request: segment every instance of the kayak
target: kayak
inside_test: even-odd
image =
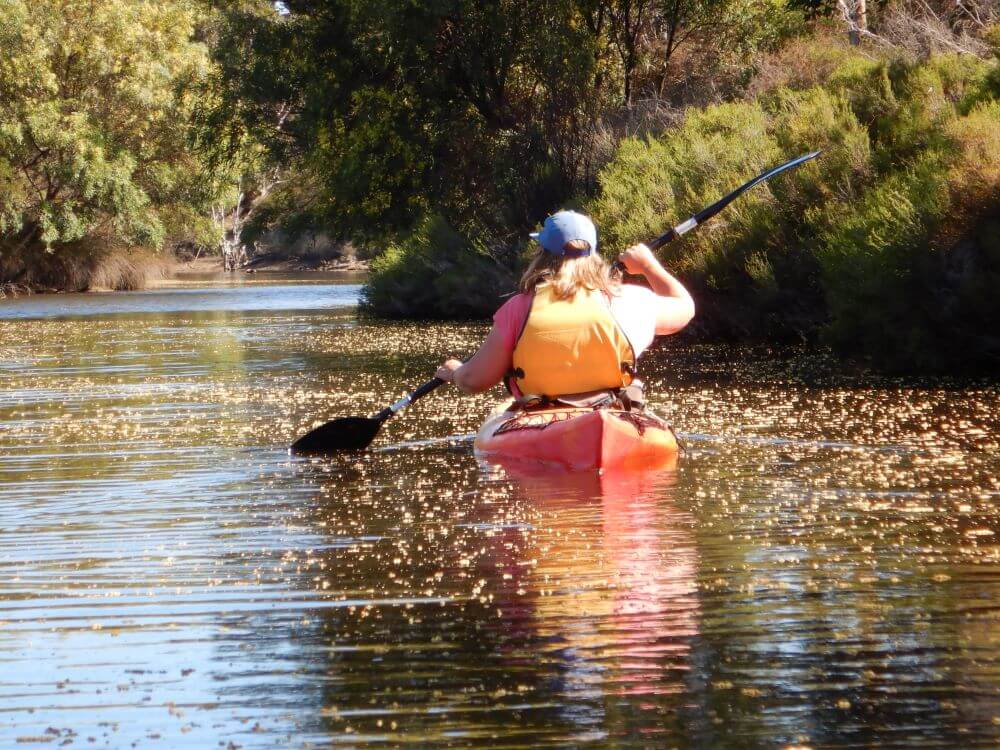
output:
[[[665,468],[675,463],[679,450],[676,437],[668,424],[657,416],[648,412],[632,412],[616,409],[560,407],[550,409],[514,412],[505,410],[496,412],[488,418],[477,434],[474,445],[475,453],[484,459],[500,463],[512,462],[556,466],[574,470],[641,469]]]

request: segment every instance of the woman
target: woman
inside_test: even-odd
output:
[[[655,336],[675,333],[687,325],[695,313],[694,302],[682,284],[662,267],[648,247],[640,244],[627,249],[618,258],[628,272],[645,276],[650,288],[613,281],[608,265],[597,252],[597,231],[590,219],[573,211],[561,211],[546,219],[542,231],[531,235],[540,246],[520,282],[520,292],[509,300],[494,314],[494,326],[478,352],[465,364],[451,358],[443,363],[435,375],[467,393],[483,392],[504,379],[514,396],[524,399],[540,397],[547,401],[622,388],[632,383],[636,358],[652,343]]]

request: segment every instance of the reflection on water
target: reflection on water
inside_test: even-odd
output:
[[[350,283],[330,284],[332,274],[317,273],[321,278],[296,278],[283,274],[269,274],[267,278],[256,277],[231,279],[225,284],[217,282],[207,288],[195,280],[177,279],[161,282],[156,288],[134,292],[78,293],[29,296],[0,300],[0,319],[83,317],[114,314],[135,315],[209,311],[246,312],[337,308],[355,304],[361,287],[359,278],[349,278]]]
[[[994,747],[1000,735],[1000,578],[997,386],[835,380],[806,387],[797,376],[804,361],[716,348],[660,348],[644,366],[657,409],[671,416],[687,447],[676,470],[647,475],[523,475],[475,462],[470,436],[499,395],[456,400],[434,394],[387,424],[373,452],[331,460],[290,459],[284,449],[291,437],[332,416],[373,412],[425,378],[443,354],[466,355],[483,334],[482,326],[360,323],[348,307],[350,287],[288,282],[205,291],[188,286],[76,308],[66,296],[33,298],[34,312],[0,324],[0,747],[28,741],[119,747],[158,742],[167,747],[385,745],[515,747]]]

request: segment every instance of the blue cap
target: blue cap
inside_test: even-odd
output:
[[[588,252],[570,252],[572,257],[588,255],[597,250],[597,231],[592,221],[586,216],[573,211],[564,210],[549,216],[545,221],[541,231],[529,234],[532,238],[538,241],[545,250],[553,254],[561,256],[565,255],[565,244],[575,240],[584,240],[591,246]]]

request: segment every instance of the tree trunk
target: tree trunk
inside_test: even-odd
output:
[[[850,43],[855,46],[859,45],[863,34],[868,31],[867,20],[867,4],[866,0],[837,0],[837,4],[848,27]]]
[[[263,177],[255,194],[249,196],[242,188],[242,180],[240,180],[238,197],[235,206],[229,211],[220,205],[212,209],[213,220],[222,228],[223,236],[221,246],[224,268],[228,271],[237,269],[247,264],[249,259],[242,237],[244,226],[259,206],[267,197],[274,187],[281,183],[280,174],[277,169]]]

